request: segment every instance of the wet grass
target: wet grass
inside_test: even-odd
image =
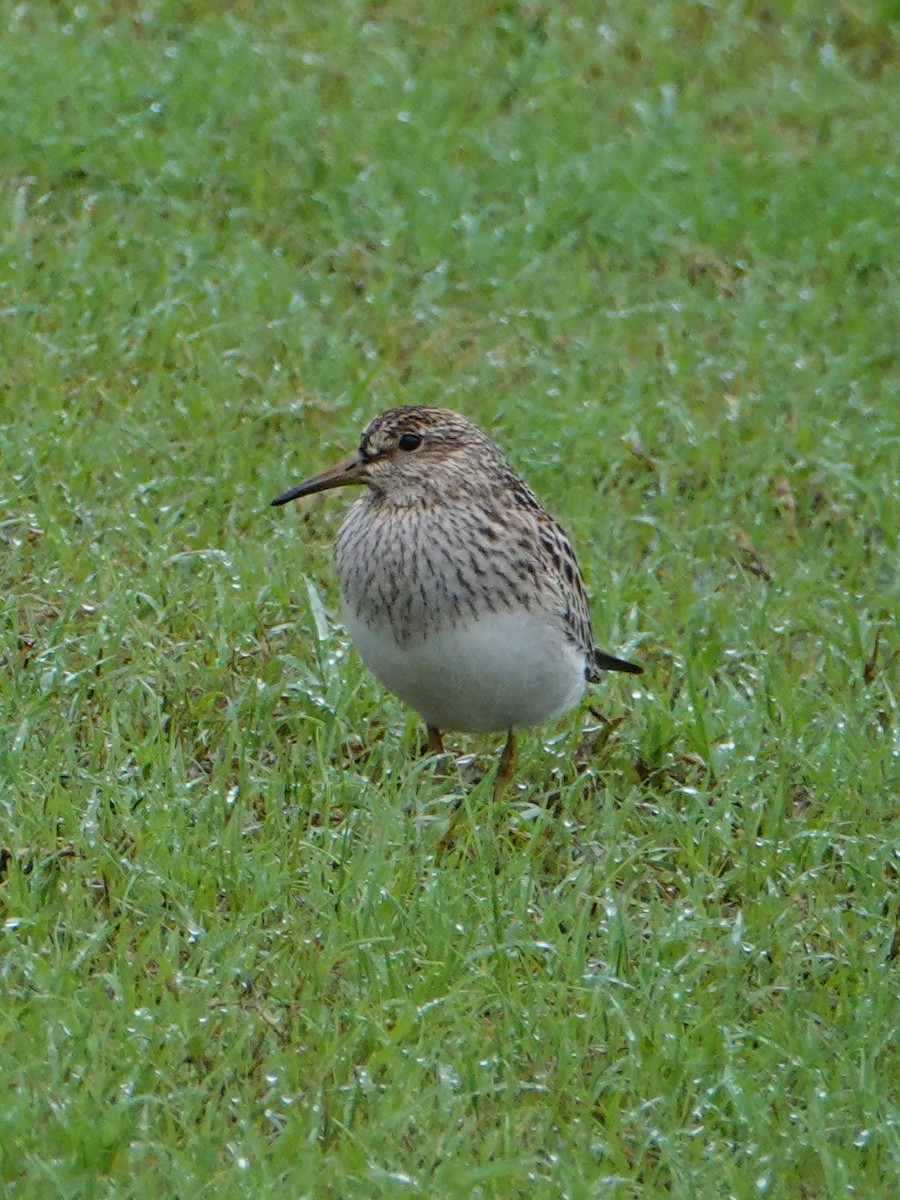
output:
[[[897,490],[896,11],[890,3],[761,4],[511,5],[220,4],[150,2],[6,7],[0,44],[2,207],[0,845],[2,932],[0,1179],[8,1197],[167,1196],[712,1197],[890,1197],[897,1183]],[[345,496],[284,515],[266,507],[278,490],[351,448],[362,424],[383,406],[418,401],[456,406],[489,428],[571,532],[588,577],[599,639],[647,665],[639,685],[612,679],[581,712],[526,740],[518,789],[502,809],[490,803],[491,739],[456,740],[475,759],[467,786],[436,778],[413,716],[365,675],[339,630],[329,548]],[[441,849],[449,812],[465,796],[453,844]]]

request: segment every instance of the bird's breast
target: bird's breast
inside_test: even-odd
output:
[[[540,557],[526,526],[512,522],[496,507],[474,504],[389,507],[363,497],[349,512],[338,533],[335,547],[345,623],[361,657],[386,686],[438,728],[478,732],[539,724],[572,707],[584,693],[587,659],[560,613],[547,598]]]
[[[421,714],[429,725],[444,730],[484,732],[537,725],[563,713],[580,701],[585,689],[585,657],[559,628],[526,611],[490,613],[399,642],[387,628],[370,625],[345,607],[345,619],[349,633],[366,664],[388,689]]]
[[[389,631],[398,645],[486,615],[515,609],[533,610],[540,604],[534,569],[504,549],[501,537],[495,533],[491,513],[466,512],[449,505],[423,511],[415,507],[375,509],[365,497],[349,511],[336,539],[335,554],[344,610],[367,626]]]

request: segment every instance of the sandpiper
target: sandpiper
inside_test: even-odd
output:
[[[272,505],[352,483],[368,489],[349,509],[336,537],[335,552],[345,624],[364,661],[387,688],[420,713],[426,722],[429,749],[443,753],[441,731],[507,732],[494,787],[498,797],[516,770],[516,729],[542,724],[575,706],[602,669],[639,674],[643,668],[603,652],[594,645],[586,591],[575,553],[563,530],[480,427],[455,412],[440,408],[403,405],[380,414],[364,429],[357,453],[277,496]]]

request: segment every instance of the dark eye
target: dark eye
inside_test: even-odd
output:
[[[399,438],[397,443],[399,448],[404,451],[413,451],[420,447],[422,443],[422,436],[416,433],[403,433]]]

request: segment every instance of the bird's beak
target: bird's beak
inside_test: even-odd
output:
[[[319,492],[347,485],[364,484],[363,464],[358,455],[355,454],[284,492],[270,503],[274,506],[279,506],[295,499]]]

